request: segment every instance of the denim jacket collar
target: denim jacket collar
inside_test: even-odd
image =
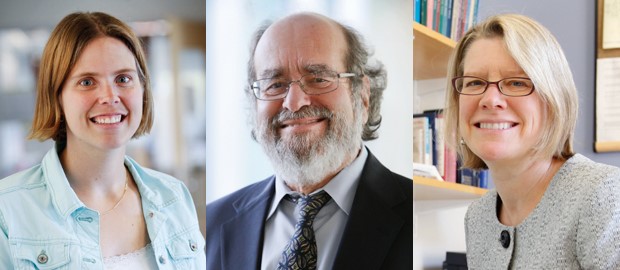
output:
[[[55,209],[62,218],[66,218],[74,212],[82,207],[87,208],[81,200],[77,196],[71,187],[65,174],[59,159],[58,146],[54,146],[44,157],[41,164],[44,172],[44,178],[50,190]],[[148,183],[145,183],[141,175],[149,175],[150,172],[140,167],[134,160],[125,155],[125,164],[129,170],[138,188],[143,201],[143,205],[153,207],[152,211],[159,211],[163,208],[178,201],[178,198],[172,193],[163,193],[151,188]],[[147,209],[143,209],[146,214]],[[146,181],[149,181],[147,176]]]
[[[44,157],[41,164],[43,170],[44,176],[43,178],[49,189],[52,197],[52,201],[56,210],[61,217],[65,219],[75,211],[80,208],[85,206],[79,199],[71,187],[65,174],[59,159],[57,145],[50,149]]]

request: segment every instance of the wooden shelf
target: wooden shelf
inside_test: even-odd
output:
[[[438,201],[443,200],[469,200],[478,199],[489,190],[471,186],[441,181],[434,179],[425,178],[423,177],[413,176],[414,188],[414,201],[427,201],[434,200]]]
[[[414,80],[421,80],[442,78],[447,76],[447,66],[451,55],[456,45],[456,42],[438,33],[427,27],[416,22],[413,22],[413,33],[414,37],[413,44],[413,76]]]

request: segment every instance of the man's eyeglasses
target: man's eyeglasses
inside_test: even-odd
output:
[[[501,93],[507,96],[516,97],[531,95],[535,88],[533,83],[530,78],[518,77],[512,77],[506,78],[493,82],[488,81],[484,79],[472,76],[464,76],[460,77],[452,78],[452,85],[457,92],[462,95],[481,95],[488,89],[489,85],[496,85]]]
[[[279,77],[256,80],[252,83],[251,88],[257,99],[264,100],[276,100],[285,98],[290,88],[291,84],[295,83],[299,83],[301,89],[308,95],[318,95],[331,92],[337,89],[339,84],[339,78],[346,78],[359,76],[358,74],[352,73],[338,73],[331,71],[322,71],[304,75],[298,80],[287,80]]]

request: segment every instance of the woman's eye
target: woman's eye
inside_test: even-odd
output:
[[[85,79],[80,81],[79,80],[79,85],[87,87],[94,85],[94,82],[90,79]]]
[[[466,86],[471,87],[473,87],[483,85],[482,81],[478,80],[472,80],[474,81],[470,81],[466,83]]]
[[[131,81],[131,77],[127,76],[119,76],[117,79],[117,83],[120,83],[125,84],[130,82]]]

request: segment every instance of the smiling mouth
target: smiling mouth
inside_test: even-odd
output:
[[[282,128],[293,127],[305,125],[308,125],[324,121],[327,118],[311,118],[309,119],[300,119],[286,120],[281,123],[279,127]]]
[[[475,126],[481,129],[501,130],[505,130],[513,127],[519,124],[515,123],[507,122],[503,122],[501,123],[476,123]]]
[[[90,121],[97,124],[114,124],[122,122],[126,117],[126,115],[113,115],[111,116],[98,116],[90,118]]]

